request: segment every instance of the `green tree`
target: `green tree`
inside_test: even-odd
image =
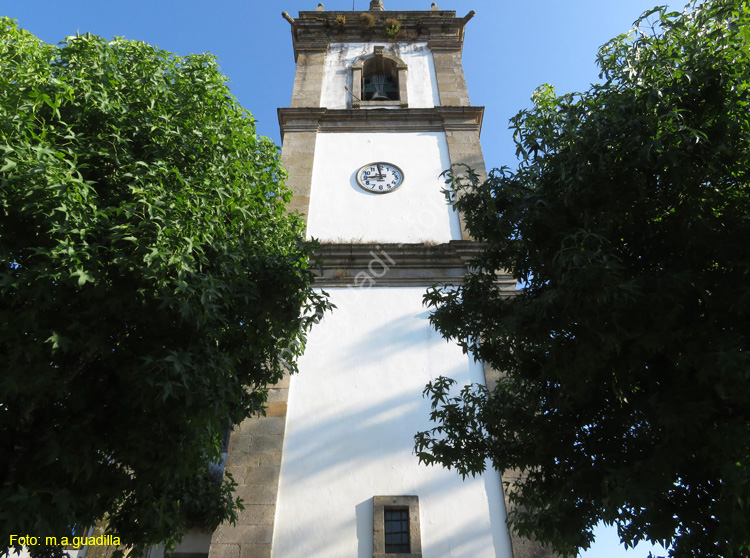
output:
[[[449,172],[449,196],[464,214],[471,234],[487,245],[465,285],[455,290],[433,289],[426,295],[435,327],[504,375],[493,391],[470,385],[457,394],[451,380],[443,378],[429,385],[424,393],[432,400],[435,429],[417,434],[415,447],[422,462],[454,467],[464,475],[483,472],[486,458],[500,471],[519,470],[526,474],[511,497],[516,507],[512,519],[521,535],[534,535],[564,555],[589,546],[597,522],[615,523],[625,544],[646,540],[671,545],[670,556],[731,558],[750,555],[750,6],[745,0],[717,0],[690,4],[681,14],[657,8],[643,15],[629,34],[617,37],[599,50],[600,82],[583,93],[557,96],[548,85],[535,91],[532,108],[519,113],[512,121],[521,162],[516,171],[498,170],[484,182],[472,173]],[[509,269],[526,287],[513,298],[497,288],[495,273]]]
[[[212,55],[175,56],[140,42],[117,39],[110,42],[91,35],[70,37],[60,46],[47,45],[5,18],[0,23],[0,552],[7,548],[11,533],[63,537],[73,525],[91,525],[106,516],[109,532],[137,551],[154,542],[174,543],[188,526],[200,524],[210,528],[235,517],[240,504],[232,495],[233,481],[211,481],[207,464],[220,458],[221,439],[229,426],[263,410],[267,386],[278,380],[303,348],[306,331],[328,306],[325,297],[312,291],[311,247],[304,242],[304,222],[284,210],[291,193],[284,187],[278,149],[270,140],[256,136],[254,120],[232,97]],[[37,555],[56,551],[32,546]]]

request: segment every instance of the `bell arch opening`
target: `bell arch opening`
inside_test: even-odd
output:
[[[364,62],[362,73],[362,101],[399,101],[398,73],[396,64],[393,60],[383,57],[373,57]]]
[[[408,107],[406,81],[406,74],[407,66],[400,58],[385,54],[385,46],[375,46],[373,54],[355,62],[352,67],[352,108],[358,108],[372,106],[387,106]]]

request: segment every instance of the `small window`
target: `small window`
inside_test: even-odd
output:
[[[384,515],[385,539],[385,553],[410,553],[409,535],[409,514],[408,509],[398,508],[384,508]]]
[[[373,501],[373,558],[396,558],[403,556],[410,558],[422,558],[418,496],[374,496]]]

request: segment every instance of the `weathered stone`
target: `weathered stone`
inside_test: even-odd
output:
[[[287,401],[281,402],[271,402],[267,403],[266,410],[266,417],[285,417],[287,412]]]
[[[288,389],[289,387],[290,375],[291,374],[285,373],[284,377],[280,380],[273,386],[274,388],[283,389]]]
[[[440,105],[445,106],[469,106],[470,102],[461,62],[461,55],[460,50],[441,50],[433,50],[433,56],[440,100]]]
[[[240,485],[245,484],[245,475],[247,467],[243,465],[227,465],[225,468],[225,473],[231,475],[234,481]]]
[[[258,466],[275,466],[280,467],[281,462],[282,458],[282,451],[280,450],[278,451],[266,451],[259,453]]]
[[[316,137],[315,130],[307,131],[298,128],[311,127],[309,123],[300,125],[290,124],[289,128],[286,133],[282,132],[283,142],[281,159],[289,174],[286,184],[293,194],[292,201],[289,205],[289,210],[298,212],[306,217],[309,207],[310,185],[309,178],[312,174]],[[288,387],[288,376],[275,385],[278,387]],[[307,110],[302,113],[307,115]]]
[[[282,450],[284,437],[282,433],[281,435],[255,435],[251,437],[250,444],[248,447],[248,452],[266,452],[270,451],[274,452]]]
[[[239,558],[240,554],[240,546],[237,544],[216,544],[212,543],[209,550],[209,558]]]
[[[291,106],[319,106],[320,102],[324,75],[325,51],[321,51],[300,53],[297,57],[297,63],[293,88]]]
[[[270,435],[283,434],[285,427],[285,418],[278,416],[266,416],[264,417],[252,417],[244,421],[236,427],[230,438],[230,451],[232,451],[233,436],[239,440],[248,436],[261,435]]]
[[[268,486],[277,484],[279,477],[279,466],[264,465],[262,466],[251,466],[247,467],[244,482],[245,485],[257,485]]]
[[[268,390],[268,403],[287,402],[288,398],[288,389],[282,388],[272,388]]]
[[[284,416],[266,416],[258,418],[257,422],[252,426],[251,435],[284,435],[286,420]]]
[[[251,437],[248,431],[252,429],[249,427],[243,428],[242,425],[238,425],[233,433],[231,434],[228,446],[228,465],[230,461],[232,453],[246,451],[250,444]]]
[[[212,539],[212,544],[240,544],[240,553],[244,543],[259,544],[266,544],[270,545],[272,541],[273,529],[271,525],[238,525],[233,526],[229,525],[221,525],[214,533]]]
[[[259,505],[251,504],[249,505],[245,505],[245,509],[238,514],[237,524],[250,525],[273,525],[274,521],[276,508],[275,505],[265,504],[267,505]]]
[[[271,544],[247,544],[242,546],[241,551],[240,558],[271,558],[272,554],[272,549]]]
[[[295,59],[299,60],[302,56],[321,51],[331,42],[375,42],[379,43],[390,42],[393,38],[387,34],[385,26],[379,25],[364,29],[350,11],[326,11],[327,17],[321,17],[321,12],[312,10],[299,12],[299,17],[295,20],[293,29],[294,37]],[[435,48],[460,49],[463,41],[463,28],[470,17],[456,18],[456,11],[444,10],[433,10],[429,12],[430,17],[425,17],[425,11],[412,11],[382,12],[378,9],[379,14],[387,16],[398,17],[404,36],[416,37],[420,40],[428,40],[428,44]],[[339,28],[333,35],[329,24],[339,16],[348,17],[347,23]]]
[[[240,486],[237,490],[237,495],[242,497],[244,506],[256,504],[275,505],[278,488],[277,486]]]
[[[386,273],[379,277],[372,276],[372,286],[382,287],[399,286],[428,286],[438,283],[460,284],[473,258],[481,252],[482,245],[475,242],[460,240],[438,245],[375,243],[337,244],[324,244],[319,251],[321,262],[320,273],[316,283],[322,287],[337,287],[356,286],[361,280],[360,273],[368,273],[374,255],[378,255],[389,267]],[[509,295],[515,291],[516,282],[510,275],[498,275],[497,280],[500,288],[508,291]],[[346,275],[339,274],[342,269],[348,270]]]

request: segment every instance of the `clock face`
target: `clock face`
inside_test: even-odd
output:
[[[404,175],[400,168],[392,164],[383,162],[379,162],[366,165],[359,169],[357,173],[357,181],[360,187],[369,192],[381,194],[391,192],[398,188],[403,182]]]

